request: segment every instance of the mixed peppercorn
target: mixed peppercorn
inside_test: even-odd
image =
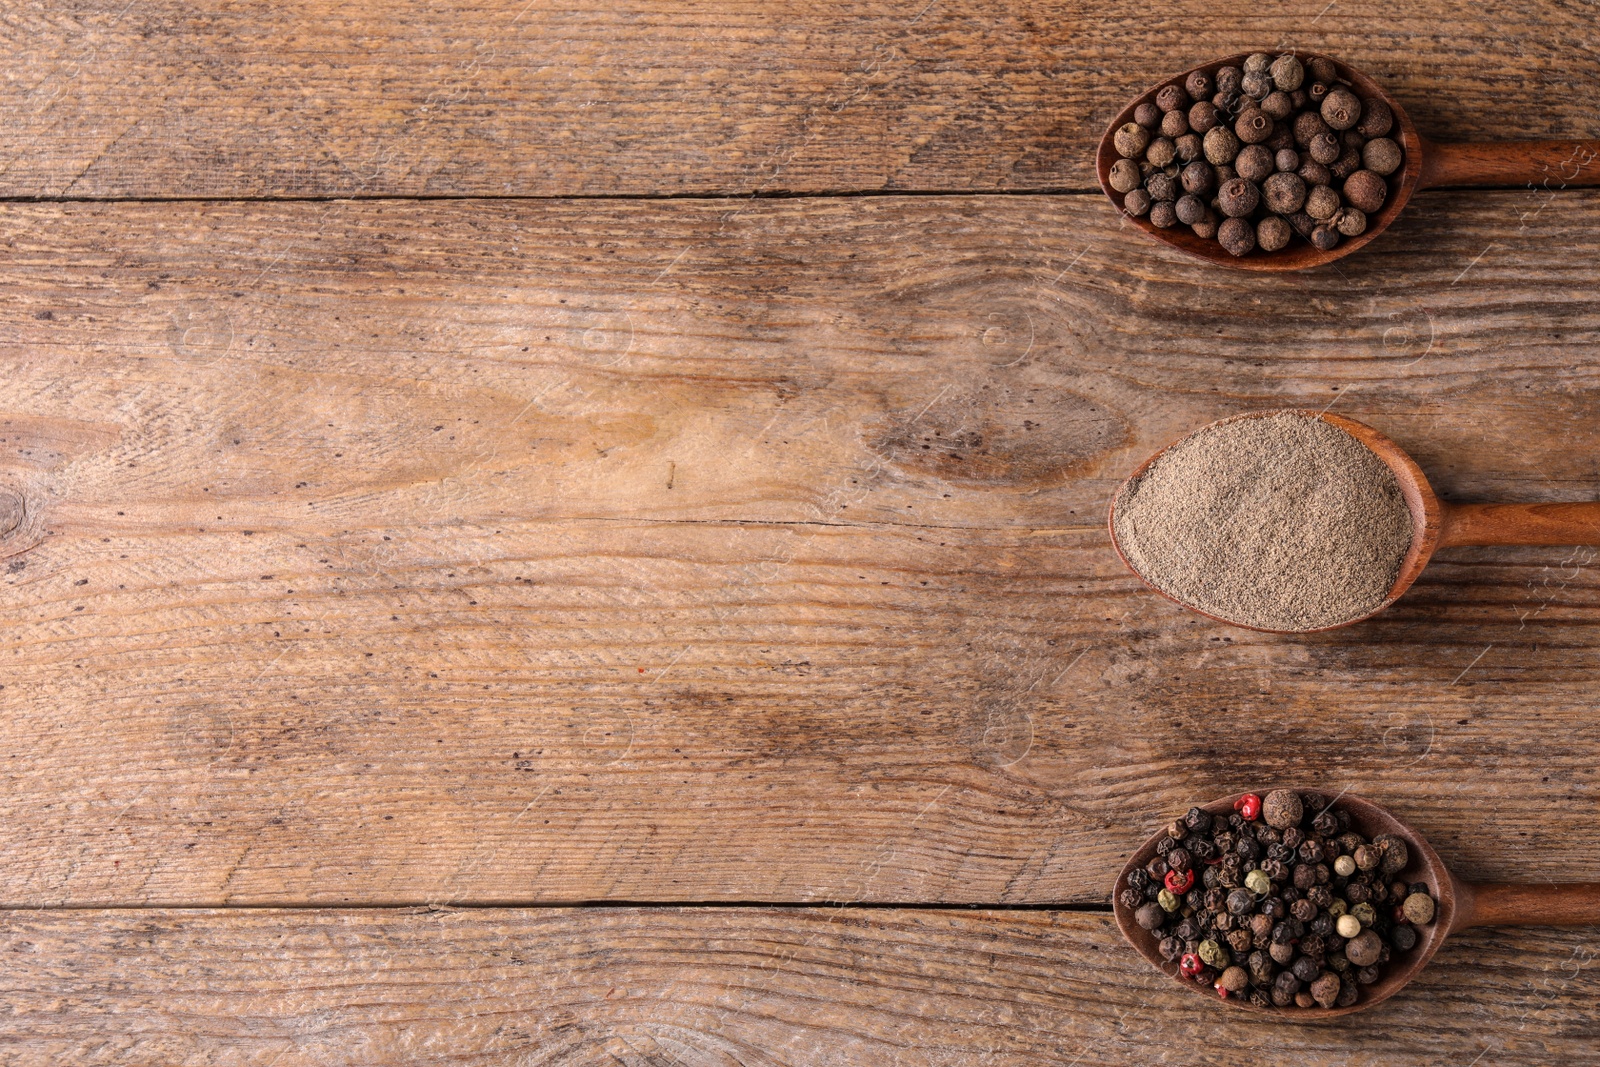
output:
[[[1134,120],[1115,130],[1112,143],[1121,157],[1111,166],[1108,183],[1122,198],[1121,209],[1160,228],[1187,226],[1199,237],[1216,240],[1234,256],[1281,250],[1297,234],[1321,250],[1332,250],[1342,238],[1359,236],[1389,196],[1388,180],[1399,173],[1404,153],[1393,136],[1393,111],[1380,99],[1360,99],[1329,58],[1254,53],[1242,65],[1192,71],[1182,83],[1168,84],[1134,110]]]
[[[1118,900],[1157,941],[1160,954],[1187,980],[1212,987],[1223,998],[1237,995],[1260,1007],[1344,1007],[1359,1001],[1361,987],[1377,981],[1393,953],[1410,951],[1419,941],[1418,927],[1433,922],[1436,904],[1427,884],[1398,879],[1410,858],[1404,840],[1384,833],[1369,839],[1353,829],[1347,811],[1312,796],[1279,789],[1262,798],[1250,793],[1239,800],[1232,815],[1213,815],[1197,807],[1169,826],[1149,864],[1129,872]]]

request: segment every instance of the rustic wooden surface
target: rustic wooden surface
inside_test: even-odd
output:
[[[10,61],[0,91],[8,132],[0,151],[0,195],[57,197],[731,194],[857,190],[1091,189],[1093,145],[1126,100],[1168,74],[1246,48],[1294,47],[1339,55],[1389,87],[1424,133],[1440,140],[1591,136],[1600,93],[1595,12],[1586,1],[1390,4],[1319,0],[1229,7],[1204,0],[1173,0],[1118,9],[1088,0],[1018,4],[995,0],[867,0],[846,4],[586,0],[395,0],[376,6],[321,0],[13,0],[0,15],[0,40]]]
[[[8,7],[0,115],[0,489],[0,948],[9,964],[0,1062],[834,1064],[1236,1062],[1282,1046],[1304,1062],[1582,1063],[1597,1037],[1594,930],[1483,931],[1451,943],[1414,991],[1342,1025],[1301,1029],[1244,1024],[1171,993],[1117,937],[1103,906],[1112,876],[1154,824],[1193,801],[1291,778],[1389,803],[1466,879],[1596,881],[1600,549],[1446,549],[1398,608],[1353,629],[1291,640],[1209,624],[1147,593],[1114,562],[1101,522],[1112,487],[1144,456],[1197,424],[1247,407],[1330,405],[1395,437],[1451,502],[1600,497],[1600,194],[1552,189],[1425,193],[1372,247],[1323,271],[1272,279],[1206,269],[1121,228],[1099,195],[1017,195],[1088,187],[1092,143],[1129,93],[1206,53],[1286,40],[1342,53],[1386,83],[1434,137],[1595,135],[1594,15],[1585,3],[1393,11],[1311,3],[1233,17],[1187,1],[1123,19],[1084,5],[572,6],[396,3],[370,15],[328,4],[108,2]],[[750,193],[962,193],[751,199]]]
[[[904,1067],[1257,1063],[1266,1048],[1279,1063],[1588,1063],[1600,1038],[1600,972],[1593,947],[1546,929],[1477,932],[1449,942],[1419,979],[1376,1013],[1316,1026],[1284,1024],[1210,1007],[1149,969],[1130,968],[1115,926],[1106,915],[1062,912],[822,909],[659,909],[401,911],[397,910],[21,913],[0,926],[0,948],[14,972],[21,962],[46,988],[9,981],[0,997],[0,1055],[9,1062],[241,1064],[281,1067],[357,1063],[662,1067],[865,1063]],[[1484,975],[1492,975],[1496,995],[1484,997]]]

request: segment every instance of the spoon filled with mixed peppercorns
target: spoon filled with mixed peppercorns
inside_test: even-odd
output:
[[[1355,251],[1388,227],[1417,189],[1445,186],[1531,186],[1551,188],[1600,185],[1600,140],[1437,143],[1422,138],[1394,100],[1364,74],[1323,54],[1258,52],[1231,56],[1196,67],[1140,95],[1114,119],[1099,147],[1096,166],[1100,183],[1115,205],[1145,233],[1203,259],[1263,271],[1295,270],[1318,265]]]
[[[1280,788],[1263,794],[1242,794],[1193,808],[1161,830],[1134,854],[1114,883],[1114,915],[1125,937],[1155,966],[1192,990],[1239,1006],[1297,1021],[1331,1017],[1364,1009],[1391,997],[1414,978],[1452,932],[1479,925],[1577,925],[1600,923],[1600,884],[1474,884],[1457,880],[1423,838],[1382,808],[1350,794]]]

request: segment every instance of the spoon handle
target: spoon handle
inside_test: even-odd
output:
[[[1453,927],[1542,925],[1565,926],[1600,924],[1600,884],[1527,884],[1477,883],[1458,887],[1468,890],[1467,894],[1458,894],[1458,918]]]
[[[1454,504],[1443,506],[1439,546],[1600,545],[1600,501],[1529,504]]]
[[[1419,188],[1511,186],[1554,190],[1568,187],[1600,185],[1600,141],[1531,141],[1451,143],[1428,142],[1424,145]]]

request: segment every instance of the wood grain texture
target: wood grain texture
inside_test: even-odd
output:
[[[1335,272],[1268,280],[1201,272],[1170,252],[1125,239],[1094,197],[623,203],[13,205],[0,212],[0,547],[0,900],[17,905],[646,900],[1101,902],[1126,850],[1193,799],[1295,776],[1391,804],[1467,879],[1597,880],[1587,821],[1599,793],[1592,683],[1600,647],[1600,593],[1591,550],[1451,549],[1402,604],[1368,625],[1308,639],[1277,639],[1206,623],[1149,595],[1116,565],[1100,522],[1111,487],[1139,458],[1198,424],[1248,406],[1336,404],[1410,449],[1445,497],[1573,500],[1600,485],[1600,373],[1585,359],[1599,328],[1600,196],[1428,194],[1386,239]]]
[[[559,195],[882,190],[1027,190],[1092,187],[1093,144],[1124,101],[1156,80],[1211,57],[1259,47],[1334,52],[1387,85],[1426,134],[1447,140],[1597,136],[1600,84],[1592,75],[1597,36],[1593,8],[1580,0],[1396,5],[1309,0],[1232,10],[1198,0],[1184,0],[1121,14],[1086,0],[1054,0],[1022,6],[991,0],[846,3],[551,3],[544,0],[407,0],[366,7],[325,1],[23,0],[0,12],[0,41],[8,60],[0,101],[8,135],[0,152],[0,195],[28,197]]]
[[[1369,1014],[1330,1023],[1295,1025],[1250,1017],[1189,996],[1132,953],[1105,915],[1066,912],[708,909],[561,910],[9,913],[0,924],[9,977],[0,999],[0,1055],[13,1064],[139,1065],[181,1063],[260,1065],[536,1065],[818,1067],[870,1064],[899,1067],[1167,1064],[1234,1064],[1272,1053],[1305,1065],[1482,1062],[1538,1065],[1587,1062],[1600,1035],[1600,970],[1592,937],[1545,928],[1475,933],[1453,939],[1410,987]],[[1484,995],[1483,975],[1493,974],[1493,996]]]

